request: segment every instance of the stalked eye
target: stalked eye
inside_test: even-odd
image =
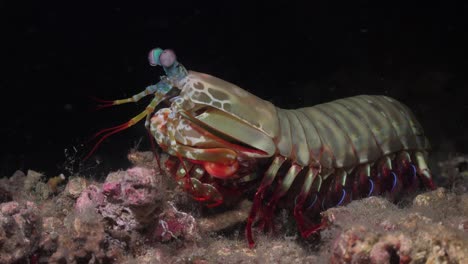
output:
[[[153,49],[149,52],[148,59],[151,66],[156,66],[160,65],[160,56],[163,51],[163,50],[159,48],[154,48],[156,49]]]
[[[162,66],[166,68],[170,67],[174,64],[176,60],[176,56],[174,52],[173,51],[168,49],[164,50],[163,50],[159,48],[154,48],[156,49],[151,50],[148,56],[148,59],[151,66]]]
[[[176,56],[174,52],[171,50],[167,49],[163,51],[159,57],[160,64],[164,67],[166,67],[167,68],[172,66],[176,60]]]

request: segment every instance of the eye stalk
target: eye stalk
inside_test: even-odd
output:
[[[151,50],[148,57],[150,65],[153,66],[161,66],[165,68],[169,68],[175,64],[176,60],[176,56],[174,52],[172,50],[168,49],[163,50],[159,48],[154,48],[156,49]]]
[[[152,66],[162,66],[166,74],[165,78],[166,77],[174,81],[179,80],[187,76],[188,72],[183,65],[180,64],[177,60],[174,51],[167,49],[164,50],[160,48],[155,48],[150,51],[148,56],[149,64]]]

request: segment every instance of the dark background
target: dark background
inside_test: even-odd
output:
[[[468,29],[466,23],[468,4],[436,3],[428,2],[414,6],[392,2],[375,6],[359,1],[313,1],[307,5],[295,5],[291,0],[263,3],[227,1],[216,4],[199,1],[146,2],[85,4],[80,1],[36,1],[32,3],[17,1],[0,1],[1,58],[2,70],[0,74],[1,116],[1,176],[10,176],[16,169],[41,171],[51,176],[76,172],[91,175],[128,166],[126,155],[131,148],[150,149],[142,123],[105,141],[95,155],[79,168],[79,157],[85,155],[90,146],[83,143],[98,130],[124,122],[144,109],[147,99],[135,105],[124,105],[98,111],[92,109],[96,105],[88,96],[115,99],[131,96],[159,80],[163,70],[148,66],[147,53],[154,47],[174,49],[180,62],[190,69],[211,74],[234,83],[282,108],[297,108],[357,94],[384,94],[394,97],[407,104],[419,118],[432,143],[435,156],[467,151],[467,59]]]

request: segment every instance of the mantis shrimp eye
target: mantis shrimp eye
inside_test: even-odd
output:
[[[173,51],[168,49],[164,50],[163,50],[159,48],[154,48],[156,49],[151,50],[148,57],[150,65],[155,66],[160,65],[167,68],[172,66],[176,60],[176,56],[174,52]]]
[[[151,66],[155,66],[160,65],[159,60],[159,58],[163,50],[159,48],[155,48],[150,51],[148,55],[148,59]]]
[[[159,58],[160,62],[160,64],[164,67],[171,67],[174,63],[176,60],[176,56],[174,52],[171,50],[167,49],[163,51]]]

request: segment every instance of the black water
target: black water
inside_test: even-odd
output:
[[[147,52],[154,47],[172,48],[186,68],[211,74],[237,84],[255,94],[284,108],[302,107],[357,94],[385,94],[396,98],[409,105],[420,119],[436,152],[467,152],[467,63],[467,4],[452,3],[415,5],[393,3],[377,5],[357,4],[353,0],[346,3],[316,3],[298,6],[286,1],[264,5],[251,3],[190,1],[153,1],[143,4],[126,3],[90,4],[55,1],[8,2],[0,2],[1,61],[0,88],[2,101],[1,150],[0,163],[2,176],[9,176],[17,169],[42,171],[51,176],[64,172],[72,165],[68,160],[79,160],[89,146],[81,146],[95,131],[124,122],[143,109],[146,102],[93,112],[94,103],[87,96],[114,99],[127,97],[158,81],[163,71],[148,65]],[[141,140],[140,149],[150,149],[142,123],[106,141],[94,156],[81,169],[106,171],[127,166],[126,153]]]

